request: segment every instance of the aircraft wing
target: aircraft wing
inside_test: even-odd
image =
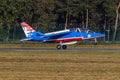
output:
[[[54,38],[58,38],[64,35],[71,33],[71,31],[67,31],[67,32],[55,33],[50,34],[46,34],[42,37],[50,37],[51,39]]]

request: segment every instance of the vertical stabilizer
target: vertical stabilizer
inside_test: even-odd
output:
[[[28,36],[29,38],[29,34],[32,32],[36,32],[35,31],[31,26],[24,22],[21,22],[21,25],[24,32],[27,38]]]

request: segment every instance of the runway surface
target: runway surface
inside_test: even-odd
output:
[[[107,49],[109,48],[105,49],[103,49],[99,48],[101,49],[97,48],[69,48],[65,50],[58,50],[54,48],[0,48],[0,51],[16,51],[21,52],[19,51],[23,52],[21,51],[27,51],[32,52],[30,51],[37,52],[35,51],[40,52],[120,52],[120,49]]]

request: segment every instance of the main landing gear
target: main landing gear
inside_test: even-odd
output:
[[[62,48],[63,49],[67,49],[67,45],[57,45],[56,47],[58,50]]]

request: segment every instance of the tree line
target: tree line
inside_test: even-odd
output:
[[[47,32],[57,30],[64,29],[72,27],[78,27],[91,29],[95,31],[101,32],[105,34],[106,34],[107,40],[111,40],[115,41],[116,40],[120,40],[120,28],[119,17],[120,19],[119,12],[119,8],[120,4],[119,3],[120,1],[118,0],[0,0],[0,41],[19,40],[19,39],[24,37],[24,35],[19,24],[19,21],[24,21],[28,23],[34,27],[35,29],[45,31],[43,32]]]

